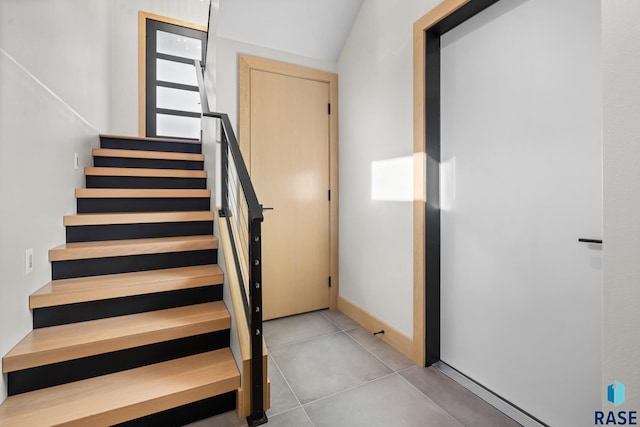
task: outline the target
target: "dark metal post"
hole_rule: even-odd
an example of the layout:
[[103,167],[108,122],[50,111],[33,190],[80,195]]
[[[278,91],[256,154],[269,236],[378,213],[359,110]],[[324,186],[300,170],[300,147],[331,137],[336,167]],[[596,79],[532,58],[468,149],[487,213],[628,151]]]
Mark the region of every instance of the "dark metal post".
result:
[[425,323],[426,367],[440,361],[441,330],[440,313],[441,290],[440,285],[440,258],[441,252],[440,243],[441,223],[439,174],[441,158],[440,151],[440,71],[441,67],[440,50],[440,35],[433,31],[427,31],[425,35],[426,53],[426,72],[430,78],[425,80],[425,95],[426,113],[424,118],[426,126],[427,183],[425,214],[426,237],[425,242]]
[[224,124],[221,120],[221,131],[222,133],[221,150],[221,207],[223,212],[226,217],[229,217],[228,202],[229,158],[229,151],[228,141]]
[[249,247],[249,257],[251,264],[249,281],[251,285],[250,287],[251,315],[251,376],[252,380],[251,401],[251,414],[248,418],[248,422],[250,426],[255,426],[263,424],[268,421],[264,408],[263,393],[263,382],[264,374],[262,344],[263,340],[262,321],[262,288],[261,233],[261,219],[257,219],[251,218],[249,225],[248,223],[250,240]]

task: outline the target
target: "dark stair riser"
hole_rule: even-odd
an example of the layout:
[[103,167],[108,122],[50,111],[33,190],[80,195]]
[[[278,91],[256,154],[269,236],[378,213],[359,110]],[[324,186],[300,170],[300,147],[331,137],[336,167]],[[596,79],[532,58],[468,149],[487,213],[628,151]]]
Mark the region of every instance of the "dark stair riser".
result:
[[236,409],[236,391],[232,391],[224,394],[192,403],[154,414],[134,420],[112,426],[114,427],[180,427]]
[[176,142],[146,140],[126,139],[104,137],[100,137],[100,144],[101,148],[110,149],[121,149],[147,151],[172,152],[202,154],[202,147],[200,143]]
[[131,224],[90,225],[86,226],[70,226],[66,227],[66,243],[98,241],[136,239],[162,237],[197,236],[198,235],[213,235],[213,221],[193,221],[191,222],[153,223]]
[[114,188],[137,189],[206,189],[207,185],[207,178],[187,178],[165,177],[140,177],[118,176],[100,176],[90,175],[86,177],[86,188]]
[[52,280],[71,278],[106,275],[139,271],[143,271],[211,264],[217,263],[217,248],[205,250],[137,255],[61,261],[52,261]]
[[94,156],[94,167],[130,168],[159,169],[201,170],[204,170],[204,161],[173,160],[155,159],[122,158],[116,157],[106,157]]
[[230,343],[230,333],[227,329],[219,331],[126,349],[22,370],[8,373],[8,394],[13,395],[113,373],[201,353],[229,347]]
[[126,315],[185,306],[222,300],[222,284],[194,288],[131,296],[49,307],[38,308],[33,310],[33,328],[41,328]]
[[81,198],[77,199],[77,213],[115,213],[138,212],[162,212],[185,211],[210,211],[210,197],[204,197],[202,198]]

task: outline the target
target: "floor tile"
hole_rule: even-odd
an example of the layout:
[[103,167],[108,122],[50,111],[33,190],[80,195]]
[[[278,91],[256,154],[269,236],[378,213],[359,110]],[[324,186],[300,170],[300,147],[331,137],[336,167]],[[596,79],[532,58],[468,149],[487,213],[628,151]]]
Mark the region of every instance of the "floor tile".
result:
[[225,413],[190,424],[184,427],[247,427],[246,419],[242,419],[238,418],[236,411],[230,411]]
[[327,398],[316,401],[304,406],[315,427],[337,427],[341,426],[356,427],[386,427],[393,426],[412,427],[462,427],[460,423],[426,397],[397,374],[393,374],[364,385]]
[[337,310],[325,310],[321,312],[321,313],[330,320],[339,326],[343,330],[347,330],[356,328],[361,326],[359,324],[341,312]]
[[266,344],[269,348],[288,343],[323,335],[329,334],[340,330],[336,325],[319,312],[313,312],[300,315],[278,319],[268,321],[264,323],[264,335]]
[[412,361],[401,353],[362,327],[357,328],[346,332],[359,343],[381,360],[394,371],[398,371],[415,365]]
[[388,374],[392,371],[343,332],[320,337],[311,340],[271,348],[271,354],[299,400],[303,404],[364,383]]
[[412,384],[457,419],[466,427],[516,427],[520,425],[451,379],[434,368],[423,368],[416,366],[398,373]]
[[295,409],[269,418],[268,424],[265,426],[272,427],[313,427],[313,424],[309,420],[304,410],[300,406],[300,408]]
[[267,412],[268,415],[281,413],[287,411],[300,405],[289,386],[280,372],[270,355],[268,358],[268,376],[270,380],[270,408]]

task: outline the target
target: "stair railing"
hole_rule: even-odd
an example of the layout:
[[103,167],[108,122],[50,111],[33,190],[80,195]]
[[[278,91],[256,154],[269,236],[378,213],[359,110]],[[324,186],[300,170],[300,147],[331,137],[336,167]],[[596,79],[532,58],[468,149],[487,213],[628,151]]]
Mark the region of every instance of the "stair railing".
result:
[[236,271],[239,279],[244,308],[251,336],[250,340],[251,356],[251,413],[247,419],[250,426],[256,426],[268,422],[264,406],[264,389],[262,299],[262,284],[261,225],[263,221],[263,208],[259,203],[231,123],[227,114],[210,111],[204,83],[204,73],[199,60],[195,61],[203,118],[215,118],[221,121],[221,165],[220,169],[221,189],[221,208],[220,217],[226,217]]

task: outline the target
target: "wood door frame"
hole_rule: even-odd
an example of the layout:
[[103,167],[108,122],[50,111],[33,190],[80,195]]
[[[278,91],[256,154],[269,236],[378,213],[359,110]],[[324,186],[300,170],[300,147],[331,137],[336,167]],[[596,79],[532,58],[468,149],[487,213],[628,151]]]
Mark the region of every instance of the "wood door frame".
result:
[[330,253],[329,258],[331,283],[329,303],[330,309],[337,309],[339,288],[338,237],[338,208],[339,204],[338,165],[338,74],[328,72],[262,58],[244,55],[239,55],[239,144],[249,171],[251,170],[251,109],[250,105],[251,95],[250,75],[252,70],[263,71],[328,83],[329,87],[329,101],[331,105],[331,113],[329,117],[329,185],[331,193],[330,208]]
[[208,32],[208,26],[193,23],[142,11],[139,11],[138,16],[138,72],[138,104],[139,108],[138,133],[140,137],[146,137],[146,41],[147,37],[146,24],[146,20],[149,19],[188,28],[205,32]]

